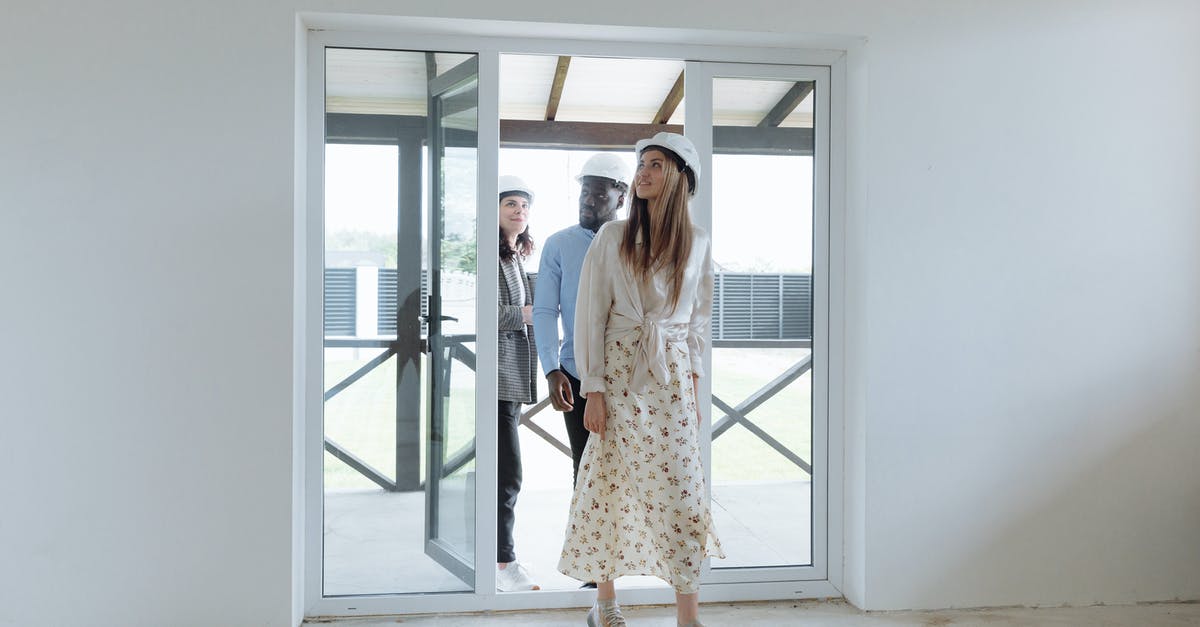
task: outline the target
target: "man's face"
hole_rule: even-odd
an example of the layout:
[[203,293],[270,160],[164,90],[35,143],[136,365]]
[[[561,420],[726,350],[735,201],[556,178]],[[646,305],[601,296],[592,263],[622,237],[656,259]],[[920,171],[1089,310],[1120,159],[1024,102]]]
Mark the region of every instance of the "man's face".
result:
[[581,188],[579,200],[579,223],[582,228],[596,231],[604,224],[615,219],[617,210],[622,204],[624,200],[624,195],[618,186],[613,183],[610,179],[598,177],[584,177],[581,182]]

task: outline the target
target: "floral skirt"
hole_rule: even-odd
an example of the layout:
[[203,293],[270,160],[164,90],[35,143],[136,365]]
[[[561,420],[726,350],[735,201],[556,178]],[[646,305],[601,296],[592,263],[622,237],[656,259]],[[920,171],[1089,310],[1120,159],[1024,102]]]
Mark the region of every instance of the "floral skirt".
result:
[[660,577],[682,594],[698,592],[701,562],[705,556],[725,557],[713,530],[700,455],[696,402],[692,386],[690,366],[685,346],[669,343],[665,349],[670,380],[664,383],[654,378],[642,395],[630,392],[627,384],[633,361],[633,346],[616,340],[606,345],[606,399],[607,419],[605,438],[591,433],[583,455],[559,565],[560,572],[582,581],[609,581],[624,575],[651,575]]

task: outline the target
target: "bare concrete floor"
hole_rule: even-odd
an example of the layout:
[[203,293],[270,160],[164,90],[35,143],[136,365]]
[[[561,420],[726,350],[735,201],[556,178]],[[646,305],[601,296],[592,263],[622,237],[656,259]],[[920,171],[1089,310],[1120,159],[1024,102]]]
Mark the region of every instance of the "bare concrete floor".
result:
[[[325,495],[324,591],[328,596],[401,593],[467,591],[470,587],[424,554],[424,493],[390,493],[375,489],[371,490],[330,492]],[[714,524],[727,558],[713,561],[714,568],[803,564],[810,563],[810,483],[806,481],[729,483],[713,485],[712,498]],[[519,560],[530,566],[543,590],[572,590],[579,587],[579,582],[556,572],[572,493],[565,486],[543,487],[524,488],[518,501],[515,534]],[[624,579],[631,585],[665,585],[653,577]],[[457,530],[459,537],[467,536],[467,521],[460,518]],[[462,502],[462,494],[452,496]]]
[[[1146,627],[1200,625],[1200,603],[1171,603],[1124,606],[1100,606],[1069,608],[1013,608],[908,612],[862,612],[841,601],[775,602],[702,605],[701,615],[707,627],[737,627],[748,626],[785,627],[794,626],[869,627],[949,625],[969,627],[1010,625],[1031,626]],[[339,619],[305,623],[306,625],[333,624],[351,627],[381,627],[400,624],[416,627],[501,626],[542,627],[585,624],[583,611],[577,609],[469,614]],[[624,614],[632,627],[671,627],[675,625],[673,608],[668,607],[627,607]]]

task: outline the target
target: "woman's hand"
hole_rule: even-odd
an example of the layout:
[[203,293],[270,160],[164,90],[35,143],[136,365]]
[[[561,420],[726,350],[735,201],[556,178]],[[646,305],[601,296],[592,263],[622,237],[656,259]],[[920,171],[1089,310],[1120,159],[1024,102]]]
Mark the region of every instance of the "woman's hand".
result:
[[529,325],[533,323],[532,317],[532,313],[533,305],[526,305],[521,307],[521,313],[524,324]]
[[602,440],[604,438],[606,423],[606,406],[603,392],[591,392],[587,394],[587,403],[585,408],[583,420],[585,428],[590,432],[599,434]]

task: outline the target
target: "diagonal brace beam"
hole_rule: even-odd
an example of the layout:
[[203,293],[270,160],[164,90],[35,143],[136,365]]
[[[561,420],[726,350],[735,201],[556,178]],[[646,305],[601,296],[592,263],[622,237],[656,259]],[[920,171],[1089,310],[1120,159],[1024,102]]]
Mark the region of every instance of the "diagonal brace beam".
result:
[[[571,453],[569,448],[531,420],[532,416],[551,404],[548,397],[524,413],[519,422],[569,457]],[[447,461],[443,468],[443,477],[449,476],[460,469],[475,457],[475,440],[473,439],[465,445]]]
[[328,401],[342,391],[369,373],[374,369],[385,362],[394,354],[395,350],[394,346],[388,348],[382,353],[361,367],[324,393],[324,401]]
[[452,359],[456,359],[468,367],[473,372],[476,368],[476,356],[474,352],[467,348],[464,344],[457,342],[450,343],[454,348],[452,355]]
[[778,127],[780,123],[792,113],[799,104],[813,92],[815,83],[810,81],[796,82],[780,100],[757,125],[759,128]]
[[[723,422],[721,433],[727,430],[735,424],[740,424],[752,433],[807,473],[811,474],[811,465],[769,434],[763,429],[733,408],[714,397],[713,403],[729,414],[729,419]],[[714,428],[713,440],[719,435]]]
[[545,121],[551,121],[555,120],[560,102],[571,59],[571,56],[559,56],[548,100],[545,116]]
[[546,407],[550,405],[550,399],[548,397],[543,399],[523,414],[520,419],[519,424],[525,426],[552,446],[571,458],[571,452],[570,448],[538,425],[532,421],[532,417],[538,413]]
[[772,381],[761,388],[734,408],[729,407],[726,403],[714,395],[712,399],[713,404],[726,413],[724,417],[714,422],[712,436],[713,440],[732,427],[734,423],[764,403],[788,385],[810,370],[812,366],[812,357],[810,353]]
[[746,428],[790,461],[799,467],[808,474],[812,473],[811,465],[796,454],[761,428],[744,416],[738,421],[742,426]]
[[476,454],[475,447],[475,438],[473,438],[448,460],[447,460],[442,468],[442,478],[449,477],[475,458]]
[[324,449],[349,466],[384,489],[390,491],[397,491],[397,486],[382,473],[369,464],[343,448],[327,436],[324,440]]
[[677,79],[671,88],[651,123],[654,124],[666,124],[675,112],[682,100],[684,95],[684,90],[685,72],[681,71]]

